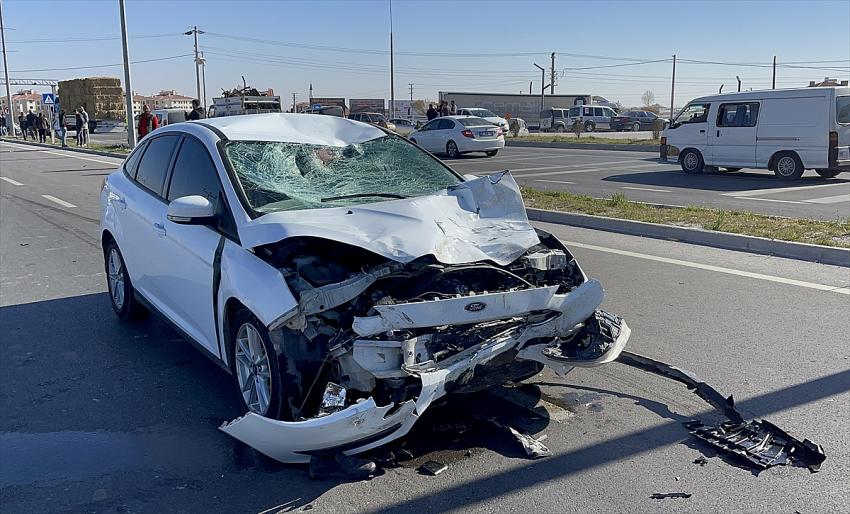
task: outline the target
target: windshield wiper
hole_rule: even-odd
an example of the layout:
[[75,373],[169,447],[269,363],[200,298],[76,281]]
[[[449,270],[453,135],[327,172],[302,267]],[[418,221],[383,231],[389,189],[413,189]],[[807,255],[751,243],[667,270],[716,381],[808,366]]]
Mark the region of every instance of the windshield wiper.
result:
[[319,201],[323,202],[327,202],[337,200],[349,199],[367,197],[381,197],[388,198],[401,199],[408,198],[408,196],[392,193],[358,193],[360,194],[355,194],[336,196],[323,198]]

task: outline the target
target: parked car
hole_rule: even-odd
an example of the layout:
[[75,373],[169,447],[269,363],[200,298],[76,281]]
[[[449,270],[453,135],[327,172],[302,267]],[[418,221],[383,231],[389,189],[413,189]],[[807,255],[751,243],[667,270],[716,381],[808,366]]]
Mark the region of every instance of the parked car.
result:
[[612,108],[605,106],[584,105],[571,107],[569,111],[569,117],[566,124],[568,128],[572,128],[577,118],[582,125],[584,132],[593,132],[597,130],[605,130],[610,129],[612,119],[616,114]]
[[308,462],[312,453],[337,451],[356,454],[403,437],[431,404],[448,394],[466,393],[533,376],[546,364],[561,375],[576,367],[594,367],[616,360],[630,336],[630,330],[622,318],[597,310],[603,299],[602,284],[586,276],[568,249],[553,236],[529,225],[517,183],[508,172],[466,179],[407,140],[375,127],[330,116],[266,114],[218,118],[166,126],[145,138],[101,187],[101,234],[110,303],[120,320],[129,321],[156,311],[232,377],[233,389],[245,414],[221,426],[221,430],[273,458],[286,462]]
[[813,169],[823,177],[833,177],[844,171],[850,171],[850,87],[809,87],[796,89],[757,91],[708,96],[694,99],[674,118],[668,129],[663,132],[661,151],[662,159],[679,163],[686,174],[701,173],[708,167],[722,167],[730,171],[736,171],[742,168],[767,168],[781,178],[800,179],[805,169]]
[[176,123],[185,122],[186,118],[187,112],[178,108],[172,108],[168,109],[156,109],[150,112],[157,117],[160,127]]
[[663,124],[661,128],[665,128],[669,124],[669,120],[663,118],[659,118],[658,115],[650,111],[627,111],[614,116],[611,121],[611,130],[618,131],[625,131],[629,130],[637,132],[643,130],[651,130],[656,120],[661,119]]
[[338,105],[317,105],[311,107],[304,111],[305,114],[315,114],[332,116],[341,117],[345,117],[348,110],[347,107],[342,106]]
[[389,121],[390,124],[394,125],[396,132],[402,135],[407,136],[414,131],[417,127],[416,123],[407,119],[401,118],[394,118]]
[[483,152],[488,156],[495,156],[505,145],[504,136],[501,129],[485,119],[472,116],[449,116],[434,119],[410,134],[409,139],[429,152],[444,154],[452,158],[456,158],[465,153],[476,152]]
[[485,119],[487,121],[501,128],[503,133],[507,133],[509,126],[507,120],[502,117],[498,116],[488,109],[480,108],[461,108],[457,109],[457,116],[472,116]]
[[[570,109],[568,108],[553,108],[555,107],[540,111],[540,123],[539,130],[545,132],[564,132],[570,129],[572,125],[567,125],[568,121]],[[576,113],[580,112],[579,108],[576,106]]]
[[360,112],[362,113],[356,113],[349,115],[349,119],[353,119],[359,121],[382,127],[391,130],[395,130],[396,126],[392,123],[387,121],[384,115],[380,113]]

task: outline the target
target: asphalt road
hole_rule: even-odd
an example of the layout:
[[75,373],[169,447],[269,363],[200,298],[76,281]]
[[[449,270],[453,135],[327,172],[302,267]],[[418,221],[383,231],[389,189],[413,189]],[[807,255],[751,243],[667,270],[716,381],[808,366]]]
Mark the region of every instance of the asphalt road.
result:
[[446,162],[460,173],[479,174],[510,169],[520,184],[544,190],[560,190],[600,197],[609,197],[614,193],[623,193],[630,199],[643,202],[685,206],[692,205],[755,212],[774,215],[832,220],[850,217],[850,174],[842,174],[832,179],[823,179],[813,171],[807,171],[800,181],[779,179],[771,171],[746,169],[736,173],[710,173],[698,175],[685,175],[678,166],[659,162],[658,156],[652,153],[596,150],[580,150],[528,147],[507,147],[490,159],[481,154],[470,154]]
[[[514,391],[480,395],[430,411],[408,442],[417,460],[366,482],[309,481],[303,466],[284,466],[259,458],[216,428],[237,415],[225,375],[155,316],[138,324],[120,324],[109,307],[98,240],[97,199],[100,182],[117,161],[0,143],[0,203],[0,510],[7,512],[272,512],[311,509],[315,512],[795,512],[848,512],[850,504],[850,352],[846,343],[850,327],[850,269],[552,225],[540,225],[567,241],[588,274],[602,279],[607,291],[606,308],[625,317],[634,331],[629,349],[691,370],[726,394],[732,394],[745,417],[765,417],[785,429],[823,445],[829,458],[817,475],[796,467],[775,467],[756,476],[692,439],[680,423],[693,417],[713,418],[706,405],[682,386],[614,363],[595,370],[577,370],[561,380],[546,372]],[[473,418],[492,415],[545,439],[552,456],[529,462],[511,440]],[[449,464],[448,470],[434,478],[418,474],[414,466],[428,458]],[[540,420],[517,405],[547,406],[561,421]],[[650,500],[655,492],[688,492],[689,499]],[[703,455],[709,459],[704,467],[692,462]]]

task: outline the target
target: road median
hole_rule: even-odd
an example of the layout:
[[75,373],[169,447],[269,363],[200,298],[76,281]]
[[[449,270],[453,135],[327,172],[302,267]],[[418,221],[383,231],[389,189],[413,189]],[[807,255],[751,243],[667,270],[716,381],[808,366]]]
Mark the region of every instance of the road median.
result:
[[566,138],[562,136],[534,134],[529,136],[524,136],[506,139],[506,146],[575,149],[606,150],[646,152],[660,153],[660,143],[656,140],[647,139],[609,138],[598,136],[587,136],[580,138]]
[[118,145],[102,145],[95,143],[90,143],[88,147],[67,146],[63,147],[58,141],[54,144],[48,143],[41,143],[33,141],[17,139],[9,137],[0,137],[0,141],[44,148],[49,149],[56,149],[80,153],[125,159],[129,152],[126,146]]
[[777,256],[841,266],[850,267],[850,220],[825,221],[777,217],[737,211],[730,211],[697,207],[669,207],[629,201],[621,194],[615,194],[610,200],[563,192],[551,192],[522,188],[530,220],[555,223],[640,236]]

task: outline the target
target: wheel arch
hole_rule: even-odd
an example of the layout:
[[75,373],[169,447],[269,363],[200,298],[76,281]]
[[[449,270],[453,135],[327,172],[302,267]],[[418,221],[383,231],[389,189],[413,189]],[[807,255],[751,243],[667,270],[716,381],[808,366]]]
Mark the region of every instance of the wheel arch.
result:
[[232,325],[232,321],[237,312],[243,308],[251,311],[241,300],[236,297],[231,296],[226,301],[222,310],[222,337],[224,341],[222,360],[232,375],[234,371],[233,363],[230,358],[233,348],[233,340],[232,335],[234,328]]
[[681,165],[682,159],[682,157],[689,151],[694,151],[700,154],[704,161],[704,155],[701,150],[695,147],[686,147],[681,149],[677,158],[677,160]]
[[109,244],[115,242],[117,246],[116,239],[108,229],[103,229],[101,235],[100,239],[102,250],[105,255],[106,248]]
[[768,162],[768,169],[774,172],[775,168],[776,162],[782,154],[791,154],[802,162],[805,170],[805,164],[797,151],[792,150],[784,149],[777,151],[772,154]]

